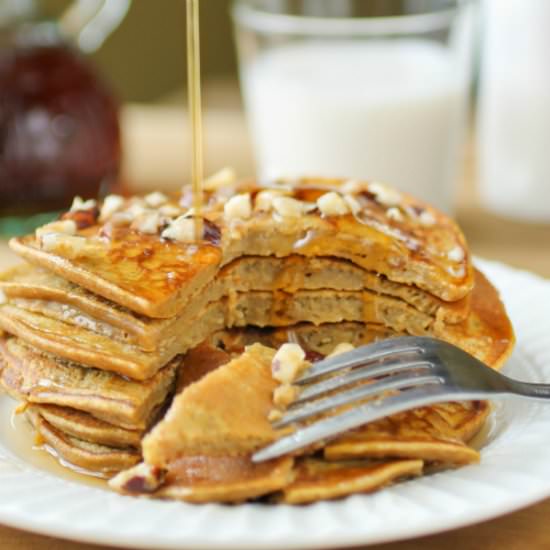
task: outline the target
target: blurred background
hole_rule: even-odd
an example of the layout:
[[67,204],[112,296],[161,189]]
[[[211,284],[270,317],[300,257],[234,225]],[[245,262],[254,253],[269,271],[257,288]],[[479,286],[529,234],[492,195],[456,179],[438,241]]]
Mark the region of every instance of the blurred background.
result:
[[[270,176],[273,166],[290,174],[298,170],[364,177],[365,167],[375,167],[378,176],[425,196],[457,217],[476,253],[550,275],[550,164],[547,153],[550,142],[550,78],[545,64],[550,46],[550,1],[537,0],[242,0],[237,31],[230,15],[232,0],[201,0],[201,52],[205,137],[205,167],[207,174],[232,165],[240,176]],[[64,176],[63,202],[76,193],[90,196],[109,189],[140,193],[153,189],[176,190],[188,179],[190,170],[190,129],[186,106],[185,0],[110,0],[102,25],[113,27],[102,36],[82,33],[81,14],[66,11],[72,5],[84,13],[98,5],[97,0],[0,0],[0,227],[0,235],[24,231],[35,223],[35,202],[28,209],[33,190],[49,186],[44,165],[59,172],[58,154],[74,155]],[[31,56],[36,39],[55,46],[59,27],[62,39],[85,50],[69,86],[58,91],[61,102],[37,95],[37,74],[51,85],[53,71],[46,68],[51,60]],[[391,16],[407,12],[412,28],[391,22],[330,28],[322,22],[334,17],[366,18]],[[403,40],[398,52],[383,48],[371,59],[358,48],[363,40],[375,44],[387,38]],[[444,49],[451,63],[440,67],[439,52],[419,49],[416,41],[426,38]],[[289,20],[291,28],[280,29],[280,22],[269,14],[304,15],[313,21]],[[76,126],[59,117],[61,106],[72,111]],[[72,175],[87,172],[90,182],[80,185]],[[36,73],[34,82],[23,76],[29,67]],[[46,23],[64,16],[62,23],[48,27]],[[75,134],[73,126],[83,128],[88,135]],[[117,107],[119,128],[112,127]],[[39,196],[47,211],[52,203]],[[37,163],[26,162],[29,150]],[[33,33],[23,33],[31,20]],[[99,183],[95,170],[105,174]],[[431,14],[425,21],[415,15]]]

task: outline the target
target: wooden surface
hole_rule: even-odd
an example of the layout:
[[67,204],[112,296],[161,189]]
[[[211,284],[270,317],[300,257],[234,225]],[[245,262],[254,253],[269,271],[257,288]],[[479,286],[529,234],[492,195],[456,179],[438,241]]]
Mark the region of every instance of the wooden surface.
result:
[[[185,130],[186,116],[179,108],[145,108],[134,106],[124,111],[124,138],[127,154],[124,169],[124,180],[133,182],[136,191],[156,187],[175,188],[186,179],[188,164],[188,143]],[[530,270],[550,279],[550,226],[521,224],[493,216],[477,207],[475,198],[472,153],[468,152],[465,159],[465,177],[459,194],[457,216],[474,253],[487,258],[499,260],[520,268]],[[456,548],[471,550],[490,550],[541,549],[550,547],[550,531],[547,526],[550,515],[550,499],[521,511],[477,525],[430,537],[374,547],[387,550],[398,550]],[[206,124],[207,130],[207,171],[213,171],[225,165],[236,166],[240,174],[254,173],[251,150],[241,112],[231,106],[222,106],[208,113]],[[84,550],[98,547],[53,539],[0,526],[0,548],[18,550]],[[0,269],[16,261],[4,242],[0,241]]]

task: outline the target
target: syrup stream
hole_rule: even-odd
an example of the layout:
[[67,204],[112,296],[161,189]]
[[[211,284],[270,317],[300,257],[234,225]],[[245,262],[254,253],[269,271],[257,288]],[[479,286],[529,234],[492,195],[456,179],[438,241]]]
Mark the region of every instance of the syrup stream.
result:
[[203,176],[203,145],[201,91],[200,62],[199,4],[199,0],[187,0],[187,60],[188,82],[188,98],[192,129],[192,160],[191,171],[195,228],[195,240],[201,240],[203,233],[202,206],[203,200],[202,184]]

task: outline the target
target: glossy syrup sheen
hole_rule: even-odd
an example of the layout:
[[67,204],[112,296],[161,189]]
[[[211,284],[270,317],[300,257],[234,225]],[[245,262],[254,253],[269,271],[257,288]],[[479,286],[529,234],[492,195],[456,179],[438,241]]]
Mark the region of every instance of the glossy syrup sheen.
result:
[[[16,472],[28,467],[42,471],[64,480],[101,488],[107,489],[106,480],[97,476],[93,473],[80,470],[55,456],[52,451],[48,452],[37,439],[35,432],[30,424],[22,413],[16,413],[18,403],[6,396],[0,396],[0,413],[4,420],[0,425],[0,444],[6,448],[9,452],[23,463],[21,467],[9,465]],[[2,467],[2,461],[0,457],[0,470]]]

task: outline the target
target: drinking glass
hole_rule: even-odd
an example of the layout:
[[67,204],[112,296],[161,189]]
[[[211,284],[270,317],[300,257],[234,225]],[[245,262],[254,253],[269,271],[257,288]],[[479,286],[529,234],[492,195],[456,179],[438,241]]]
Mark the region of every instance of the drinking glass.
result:
[[303,175],[315,175],[383,180],[424,199],[447,211],[451,211],[463,139],[472,67],[472,57],[477,9],[477,2],[454,0],[337,0],[237,0],[233,8],[242,88],[260,178],[296,177]]

